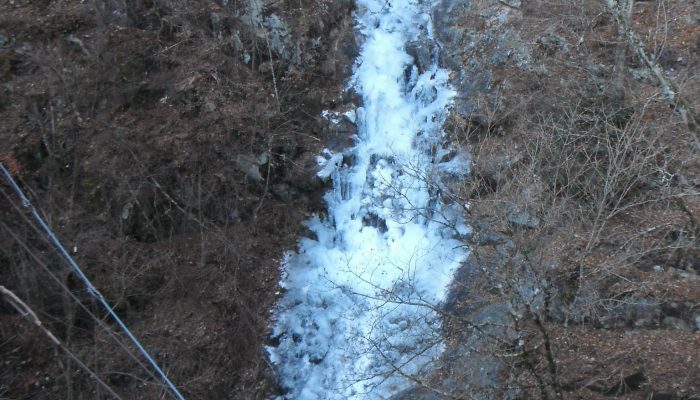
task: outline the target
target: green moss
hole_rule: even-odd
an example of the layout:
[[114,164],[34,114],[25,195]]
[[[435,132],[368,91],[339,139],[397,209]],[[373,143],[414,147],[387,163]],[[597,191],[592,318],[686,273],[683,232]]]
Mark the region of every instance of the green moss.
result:
[[12,69],[12,66],[14,61],[14,57],[11,53],[7,52],[0,52],[0,78],[4,78],[4,77],[9,75]]
[[134,80],[136,79],[145,73],[147,65],[146,59],[143,56],[136,55],[132,57],[117,57],[117,63],[119,72],[119,76],[123,79],[128,80]]
[[82,188],[82,192],[85,196],[88,201],[92,202],[96,201],[99,195],[100,188],[99,181],[92,177],[88,176],[81,180],[80,184]]

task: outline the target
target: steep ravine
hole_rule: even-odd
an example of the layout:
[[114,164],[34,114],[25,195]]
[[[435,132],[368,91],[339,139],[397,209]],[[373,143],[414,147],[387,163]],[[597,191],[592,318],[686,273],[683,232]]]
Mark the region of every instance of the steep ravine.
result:
[[[448,84],[449,72],[437,66],[437,46],[432,45],[431,2],[392,2],[366,0],[358,2],[356,20],[362,45],[348,89],[357,93],[362,101],[355,110],[325,114],[336,121],[345,119],[358,125],[354,146],[339,152],[327,151],[319,158],[321,178],[331,178],[333,187],[326,195],[327,213],[308,220],[308,226],[314,237],[300,239],[297,251],[284,257],[282,285],[285,291],[276,307],[273,334],[275,345],[267,349],[288,399],[337,399],[386,398],[413,385],[410,377],[418,377],[430,370],[444,348],[439,314],[436,310],[445,299],[453,274],[469,253],[457,237],[471,232],[455,205],[444,205],[440,197],[444,179],[468,174],[469,157],[445,147],[443,125],[454,94]],[[405,49],[417,46],[425,53],[422,66]]]

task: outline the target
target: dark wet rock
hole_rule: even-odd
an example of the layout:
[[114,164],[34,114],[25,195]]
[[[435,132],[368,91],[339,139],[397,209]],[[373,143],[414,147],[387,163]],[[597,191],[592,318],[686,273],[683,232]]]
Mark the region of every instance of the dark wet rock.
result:
[[450,368],[454,375],[449,377],[443,381],[443,385],[448,391],[453,392],[467,391],[476,392],[486,392],[497,389],[500,386],[498,377],[501,366],[496,357],[483,353],[478,352],[465,346],[455,349],[446,351],[443,358],[447,362],[455,365]]
[[[457,72],[452,82],[462,98],[468,98],[476,91],[486,92],[491,84],[492,77],[488,68],[483,68],[483,64],[474,57],[468,56],[479,56],[477,46],[492,39],[489,35],[479,32],[478,27],[472,27],[464,23],[470,16],[471,0],[442,0],[435,7],[433,13],[433,21],[437,38],[443,45],[440,52],[441,62],[445,67]],[[476,107],[465,101],[459,101],[454,111],[466,116],[473,112]]]
[[464,265],[459,268],[455,274],[454,278],[449,291],[447,299],[444,305],[445,311],[451,314],[459,316],[467,315],[476,310],[479,304],[476,300],[474,303],[465,303],[461,300],[470,297],[471,290],[470,285],[483,275],[483,271],[479,270],[475,257],[469,257],[466,261]]
[[459,346],[445,350],[442,360],[451,374],[443,380],[442,385],[447,392],[456,392],[467,391],[479,393],[488,393],[501,387],[502,383],[499,378],[502,366],[501,362],[494,354],[491,348],[505,341],[514,341],[517,336],[512,324],[511,313],[509,306],[502,304],[492,304],[480,308],[471,320],[471,324],[463,329],[467,337],[459,341]]
[[651,400],[676,400],[680,398],[675,395],[676,394],[661,392],[655,392],[657,393],[652,393],[649,398]]
[[275,197],[284,202],[288,202],[292,200],[293,196],[292,190],[289,185],[285,184],[276,184],[271,186],[271,191]]
[[9,52],[0,51],[0,78],[4,77],[5,75],[9,75],[16,60],[13,54]]
[[414,64],[422,71],[430,67],[433,63],[432,57],[434,42],[430,41],[423,37],[417,41],[407,43],[406,49],[407,53],[414,58]]
[[505,242],[496,246],[496,250],[488,261],[492,265],[496,265],[498,266],[503,265],[509,261],[511,257],[515,250],[515,244],[512,239],[507,239]]
[[668,69],[672,69],[676,67],[681,64],[683,60],[680,53],[678,49],[671,47],[664,47],[661,51],[659,55],[659,63],[663,68]]
[[322,193],[325,183],[317,174],[319,171],[319,165],[316,159],[316,153],[308,152],[297,158],[286,173],[287,177],[285,180],[292,188],[304,193]]
[[517,335],[512,325],[511,310],[509,306],[505,304],[491,304],[481,309],[472,320],[472,325],[478,328],[473,330],[472,335],[482,335],[508,341],[515,339]]
[[609,388],[605,393],[606,395],[613,396],[617,396],[627,394],[634,391],[640,390],[644,384],[648,382],[647,378],[643,371],[639,371],[635,373],[625,377],[618,383]]
[[328,133],[340,135],[347,137],[357,134],[358,128],[355,122],[355,115],[353,109],[348,109],[346,112],[329,111],[327,117],[326,117]]
[[386,232],[388,229],[385,220],[377,215],[373,213],[369,213],[363,217],[362,220],[364,226],[374,227],[375,228],[382,233]]
[[484,180],[490,187],[495,189],[505,182],[510,177],[513,166],[521,161],[523,157],[521,154],[499,154],[495,153],[487,158],[477,158],[476,162],[472,165],[472,171],[475,176]]
[[210,12],[208,20],[209,26],[214,36],[219,37],[222,32],[222,14],[215,12]]

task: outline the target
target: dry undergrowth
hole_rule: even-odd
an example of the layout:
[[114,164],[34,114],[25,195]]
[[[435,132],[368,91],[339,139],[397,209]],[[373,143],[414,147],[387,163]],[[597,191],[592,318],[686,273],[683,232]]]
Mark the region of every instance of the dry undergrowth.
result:
[[[696,318],[700,317],[700,226],[700,164],[693,143],[694,133],[670,107],[653,76],[619,37],[614,23],[601,1],[565,2],[543,0],[523,3],[497,32],[514,37],[510,60],[493,65],[492,88],[486,93],[471,94],[477,110],[467,117],[453,114],[447,126],[455,141],[469,147],[474,157],[474,178],[457,189],[458,197],[470,203],[470,216],[477,230],[471,242],[475,264],[482,268],[480,284],[468,284],[463,294],[476,300],[460,305],[473,319],[480,304],[510,304],[516,311],[505,313],[515,331],[503,335],[514,343],[492,340],[479,352],[494,354],[503,363],[500,396],[513,395],[528,398],[697,398],[700,394],[700,356]],[[679,94],[698,111],[700,87],[696,41],[700,40],[700,24],[691,2],[638,2],[632,12],[633,25],[656,59],[681,90]],[[472,11],[471,19],[485,18],[497,2],[481,2]],[[460,347],[465,324],[452,324],[452,346]],[[616,50],[624,49],[623,70],[616,68]],[[486,59],[497,50],[486,45],[478,51]],[[526,48],[530,58],[519,58],[518,47]]]

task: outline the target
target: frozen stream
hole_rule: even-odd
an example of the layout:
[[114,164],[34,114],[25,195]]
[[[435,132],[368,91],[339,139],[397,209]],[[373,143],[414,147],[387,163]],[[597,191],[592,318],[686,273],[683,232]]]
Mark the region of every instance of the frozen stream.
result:
[[278,344],[267,349],[289,399],[383,399],[412,386],[406,376],[430,370],[442,351],[441,322],[434,308],[444,300],[454,272],[468,253],[456,236],[468,234],[469,228],[455,209],[440,202],[441,183],[452,176],[468,173],[468,158],[444,148],[442,126],[454,93],[448,86],[448,72],[434,65],[420,72],[405,49],[407,44],[421,38],[431,42],[430,1],[404,0],[358,0],[356,19],[362,45],[350,85],[361,95],[363,103],[356,111],[342,117],[356,120],[359,130],[354,146],[341,154],[327,152],[320,159],[320,176],[332,178],[334,189],[326,194],[327,215],[314,218],[307,223],[316,237],[300,239],[298,252],[288,254],[283,265],[282,287],[286,290],[275,310],[274,336]]

